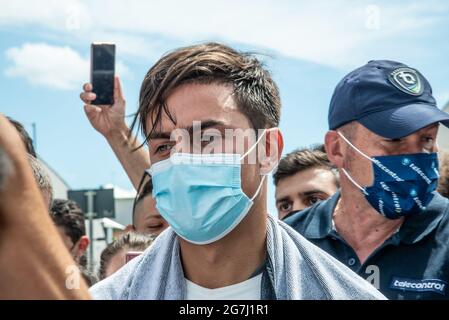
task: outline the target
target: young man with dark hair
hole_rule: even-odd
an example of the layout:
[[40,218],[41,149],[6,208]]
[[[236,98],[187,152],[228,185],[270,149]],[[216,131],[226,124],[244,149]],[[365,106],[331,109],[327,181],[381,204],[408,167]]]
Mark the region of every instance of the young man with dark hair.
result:
[[[134,122],[141,130],[147,142],[152,166],[148,171],[152,178],[153,192],[158,210],[171,227],[157,238],[150,248],[114,274],[91,288],[91,292],[96,299],[347,299],[375,299],[384,298],[372,286],[331,257],[308,242],[296,232],[267,213],[267,185],[264,177],[278,164],[283,145],[281,133],[278,128],[280,113],[280,96],[276,85],[268,72],[256,58],[220,44],[209,43],[178,49],[162,57],[147,73],[141,87],[138,112]],[[95,98],[90,84],[86,84],[81,97],[87,104],[85,108],[103,108],[88,104]],[[115,101],[121,104],[124,100],[117,84]]]
[[311,206],[320,201],[327,199],[335,193],[339,187],[339,182],[338,173],[336,169],[329,161],[325,152],[323,144],[310,148],[305,148],[293,151],[281,159],[277,168],[273,175],[274,183],[276,187],[275,196],[279,219],[283,219],[290,214],[304,209]]

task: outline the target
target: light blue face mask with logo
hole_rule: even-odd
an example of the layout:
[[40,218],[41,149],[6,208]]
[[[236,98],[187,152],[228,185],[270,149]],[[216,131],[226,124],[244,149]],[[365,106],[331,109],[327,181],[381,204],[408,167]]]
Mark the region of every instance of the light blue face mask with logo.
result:
[[257,145],[264,134],[262,134],[256,142],[244,155],[236,154],[211,154],[205,155],[199,154],[173,153],[170,158],[153,164],[147,171],[152,177],[153,189],[153,196],[156,201],[156,206],[162,216],[180,237],[192,243],[202,245],[214,242],[222,238],[232,231],[242,220],[247,214],[260,191],[266,176],[262,176],[259,186],[251,199],[244,193],[241,187],[241,162]]
[[387,156],[369,157],[353,145],[348,139],[339,132],[337,133],[355,150],[373,163],[373,168],[374,180],[372,185],[368,187],[362,187],[352,178],[344,168],[341,168],[343,172],[352,183],[364,193],[365,197],[372,207],[381,214],[390,219],[395,219],[405,216],[417,214],[425,210],[427,206],[432,199],[438,183],[439,174],[438,169],[438,158],[436,153],[423,153]]

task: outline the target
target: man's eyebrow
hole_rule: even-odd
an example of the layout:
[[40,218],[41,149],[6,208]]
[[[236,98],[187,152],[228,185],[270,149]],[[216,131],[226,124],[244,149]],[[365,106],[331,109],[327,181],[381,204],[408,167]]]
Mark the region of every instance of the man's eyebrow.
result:
[[289,196],[285,196],[279,199],[276,199],[276,204],[277,204],[284,201],[290,201]]
[[317,193],[326,194],[327,194],[327,193],[323,191],[318,189],[313,189],[315,190],[311,190],[304,192],[300,193],[300,195],[307,196],[309,196]]
[[[201,126],[201,130],[209,129],[215,127],[226,127],[226,125],[223,121],[211,120],[200,121]],[[163,132],[154,130],[149,136],[148,138],[149,140],[160,139],[170,139],[171,135],[171,132]],[[179,128],[188,131],[189,134],[193,134],[193,131],[196,126],[197,125],[194,125],[183,128]]]
[[170,139],[171,133],[169,132],[162,132],[153,130],[148,137],[148,140],[161,139]]
[[[206,120],[200,122],[201,126],[201,130],[204,131],[204,130],[216,127],[226,127],[226,125],[223,121],[213,120]],[[192,134],[194,129],[196,126],[193,125],[185,128],[183,129],[187,130],[190,134]]]

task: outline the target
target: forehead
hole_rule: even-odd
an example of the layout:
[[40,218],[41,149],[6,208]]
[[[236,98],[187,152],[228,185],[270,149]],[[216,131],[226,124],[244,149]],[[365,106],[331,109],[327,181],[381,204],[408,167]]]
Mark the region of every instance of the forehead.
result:
[[[358,122],[355,122],[356,125],[353,134],[353,136],[357,139],[368,142],[373,142],[373,139],[378,140],[388,139],[384,137],[379,135],[378,135],[364,126]],[[439,127],[439,123],[433,123],[419,130],[414,132],[407,136],[403,137],[403,139],[414,136],[422,134],[437,134]]]
[[[175,123],[173,123],[168,115],[162,112],[161,122],[156,125],[157,131],[168,132],[177,128],[184,128],[192,126],[193,121],[199,121],[214,120],[222,122],[232,127],[239,128],[250,128],[250,123],[246,116],[239,110],[233,96],[233,86],[216,83],[206,84],[192,83],[179,86],[170,94],[166,102],[167,108]],[[153,127],[151,119],[146,119],[147,131],[150,132]]]
[[289,196],[296,196],[297,194],[307,192],[313,190],[320,190],[326,192],[331,188],[336,188],[335,183],[335,176],[330,170],[318,167],[314,168],[311,168],[298,172],[291,176],[281,179],[278,183],[276,190],[275,195],[277,199]]
[[145,213],[149,211],[153,208],[155,208],[156,203],[151,193],[147,195],[142,199],[140,201],[136,203],[136,208],[135,206],[136,211],[135,214],[137,215],[140,213]]

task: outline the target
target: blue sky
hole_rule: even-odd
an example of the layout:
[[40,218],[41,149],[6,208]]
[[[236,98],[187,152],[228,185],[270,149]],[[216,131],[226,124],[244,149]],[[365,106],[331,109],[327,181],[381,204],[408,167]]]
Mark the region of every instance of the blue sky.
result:
[[[440,107],[449,100],[449,3],[445,1],[252,1],[166,1],[76,1],[19,1],[0,0],[0,90],[1,96],[0,111],[22,122],[31,131],[31,123],[37,124],[37,150],[41,157],[47,162],[74,188],[96,187],[109,183],[131,190],[131,185],[105,140],[90,127],[78,97],[81,85],[89,79],[89,46],[92,41],[112,41],[117,43],[118,72],[121,76],[127,101],[127,114],[135,112],[141,80],[148,69],[163,53],[180,46],[207,41],[221,41],[242,50],[255,51],[266,55],[264,59],[280,88],[283,106],[280,126],[285,136],[285,152],[322,141],[327,128],[327,107],[335,85],[348,72],[372,59],[385,59],[398,60],[418,69],[430,80]],[[274,212],[273,189],[270,183],[270,210]]]

